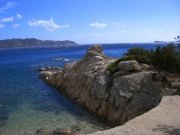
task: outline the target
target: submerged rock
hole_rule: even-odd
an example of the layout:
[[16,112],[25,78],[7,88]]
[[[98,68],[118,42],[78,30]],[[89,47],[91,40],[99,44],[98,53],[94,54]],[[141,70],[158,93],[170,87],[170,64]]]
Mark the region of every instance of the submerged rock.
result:
[[39,128],[36,132],[36,135],[51,135],[51,131],[47,129],[43,128]]
[[48,129],[41,128],[36,131],[36,135],[79,135],[75,133],[74,132],[67,129],[57,129],[59,128],[52,130],[52,131]]
[[72,131],[65,129],[57,129],[53,131],[52,135],[79,135],[77,134],[72,132]]
[[90,48],[83,59],[79,61],[65,65],[63,70],[60,72],[49,71],[45,71],[41,72],[42,79],[43,79],[49,84],[57,88],[70,98],[85,107],[87,110],[106,122],[111,126],[120,125],[135,117],[140,115],[150,110],[158,105],[162,98],[161,81],[157,79],[158,73],[153,71],[140,71],[139,64],[135,61],[128,61],[119,63],[118,66],[120,70],[119,73],[115,73],[113,77],[107,74],[107,68],[114,60],[111,59],[104,56],[102,46],[97,45]]
[[44,71],[50,71],[54,70],[54,71],[58,70],[62,70],[62,67],[51,67],[47,66],[49,67],[41,68],[36,69],[41,72]]

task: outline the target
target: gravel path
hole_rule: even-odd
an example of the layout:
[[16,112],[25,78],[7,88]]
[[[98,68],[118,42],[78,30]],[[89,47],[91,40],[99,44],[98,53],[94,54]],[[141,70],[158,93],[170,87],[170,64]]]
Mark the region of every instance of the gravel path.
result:
[[155,108],[148,112],[130,121],[123,125],[109,130],[101,131],[94,133],[88,135],[180,135],[180,96],[164,96],[160,104]]

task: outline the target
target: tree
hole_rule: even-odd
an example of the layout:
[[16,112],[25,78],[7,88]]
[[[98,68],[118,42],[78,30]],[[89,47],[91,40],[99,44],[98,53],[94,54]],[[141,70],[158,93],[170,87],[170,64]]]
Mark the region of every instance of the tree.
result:
[[175,36],[175,40],[180,41],[180,37],[179,34],[176,38]]

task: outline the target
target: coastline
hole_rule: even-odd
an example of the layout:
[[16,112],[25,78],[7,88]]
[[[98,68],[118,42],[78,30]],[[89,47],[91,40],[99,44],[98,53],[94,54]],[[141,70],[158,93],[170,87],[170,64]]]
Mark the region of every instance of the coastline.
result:
[[40,77],[50,85],[58,89],[68,97],[77,103],[84,107],[92,114],[93,114],[100,119],[106,122],[113,127],[119,125],[121,125],[133,118],[142,114],[150,110],[159,104],[161,100],[162,96],[161,91],[160,80],[158,73],[154,71],[149,71],[144,68],[142,72],[142,67],[135,61],[131,61],[124,63],[120,66],[121,70],[112,76],[107,72],[107,68],[114,60],[104,56],[102,47],[97,45],[89,48],[83,59],[77,62],[72,63],[68,64],[62,69],[58,70],[54,70],[54,68],[48,70],[44,69],[41,70]]
[[[108,104],[108,100],[104,102],[103,100],[107,98],[103,93],[103,89],[106,90],[109,88],[108,91],[112,91],[113,86],[114,82],[110,82],[111,86],[106,86],[106,83],[109,84],[105,78],[107,78],[103,76],[110,75],[106,70],[101,70],[106,68],[110,63],[115,61],[106,57],[102,52],[102,48],[99,46],[94,46],[89,48],[83,59],[77,62],[72,63],[68,64],[62,69],[58,70],[54,70],[56,67],[47,69],[43,67],[39,76],[50,85],[58,89],[68,97],[77,103],[86,108],[89,112],[115,128],[97,132],[91,135],[97,135],[110,134],[114,135],[127,134],[123,131],[127,129],[123,127],[130,124],[133,130],[134,128],[131,122],[142,117],[143,120],[149,112],[150,114],[148,117],[155,115],[151,113],[157,108],[163,108],[167,109],[167,102],[171,106],[172,103],[172,108],[180,105],[180,104],[175,104],[176,100],[179,100],[179,96],[174,96],[175,99],[168,96],[164,97],[162,103],[158,105],[161,100],[161,92],[158,82],[163,81],[163,76],[167,73],[159,74],[153,69],[147,65],[142,64],[140,68],[138,63],[134,61],[122,61],[122,66],[119,62],[118,66],[121,70],[113,75],[113,77],[117,78],[121,76],[123,77],[131,75],[137,79],[142,75],[139,74],[146,74],[145,77],[152,73],[151,79],[143,78],[143,80],[148,80],[148,84],[139,84],[134,80],[131,81],[131,77],[126,80],[128,83],[130,79],[129,86],[121,89],[127,89],[125,90],[131,89],[131,83],[134,83],[133,87],[137,87],[135,85],[141,85],[142,89],[138,92],[144,91],[146,93],[143,89],[143,85],[145,85],[147,90],[150,98],[141,94],[143,100],[143,96],[145,96],[145,100],[142,101],[145,102],[151,98],[154,98],[155,100],[148,103],[153,105],[152,109],[151,107],[145,111],[139,113],[137,109],[137,114],[132,116],[132,112],[129,119],[121,121],[121,117],[125,114],[128,118],[126,110],[122,116],[122,107],[118,112],[118,105],[115,110],[112,106],[117,106],[111,102]],[[172,93],[173,89],[168,87],[168,90],[163,89],[163,95],[176,95],[178,93]],[[99,79],[93,81],[88,79],[89,77],[93,78],[94,73],[97,73],[95,78]],[[142,134],[146,133],[146,129],[143,131],[138,132],[136,128],[137,132],[136,134]],[[153,117],[156,123],[161,122],[155,117]],[[116,82],[123,85],[124,77],[123,80]],[[120,100],[120,104],[127,104],[122,100]],[[103,113],[109,111],[110,109],[112,114]],[[130,71],[131,68],[131,73],[127,71],[120,71],[125,69]],[[118,89],[120,93],[124,91],[119,90],[121,87],[118,86]],[[91,93],[93,92],[95,94],[89,96],[89,92]],[[143,108],[147,108],[147,104],[144,104]],[[176,118],[179,111],[175,112]],[[151,127],[153,125],[147,125],[147,128]],[[117,97],[116,101],[117,100],[121,99],[121,97]],[[128,92],[127,95],[122,94],[127,98],[128,96]],[[131,128],[127,128],[131,130],[126,133],[131,132],[132,135]],[[94,67],[95,67],[95,70],[89,70]],[[174,81],[173,78],[170,78],[170,81]],[[91,83],[87,84],[86,79]],[[83,80],[83,75],[87,76]],[[92,89],[94,84],[95,84],[95,89]],[[172,123],[171,117],[166,121],[170,120]],[[103,63],[103,66],[100,66],[100,63]],[[114,127],[119,125],[123,125],[119,127]],[[132,97],[137,94],[133,93]],[[136,74],[140,76],[136,78]],[[137,102],[139,107],[141,104]],[[107,119],[110,117],[107,115],[111,115],[110,119]],[[116,121],[112,121],[115,117]],[[164,109],[159,109],[160,112]],[[176,124],[175,128],[179,127]],[[171,76],[169,73],[167,76]],[[150,82],[154,80],[154,83]],[[81,83],[84,85],[81,87]],[[148,89],[148,85],[151,87]],[[128,111],[131,111],[130,107]],[[133,73],[132,71],[137,71]],[[147,132],[151,133],[149,132],[150,128]],[[112,96],[112,93],[109,95]],[[149,92],[153,92],[150,94]],[[119,122],[116,120],[120,120]],[[87,91],[89,89],[88,93]],[[90,105],[93,104],[93,106]],[[141,127],[136,127],[137,128]]]
[[121,126],[116,127],[108,130],[100,131],[93,133],[87,135],[158,135],[176,135],[180,134],[180,123],[179,119],[180,109],[180,96],[164,96],[160,104],[156,107],[150,111],[146,113],[131,120],[125,124]]

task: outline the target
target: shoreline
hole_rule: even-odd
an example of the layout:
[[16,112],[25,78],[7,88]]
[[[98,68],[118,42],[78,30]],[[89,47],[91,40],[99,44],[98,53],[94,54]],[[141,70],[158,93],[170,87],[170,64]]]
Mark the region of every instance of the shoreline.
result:
[[144,68],[135,61],[120,62],[120,71],[114,74],[113,76],[108,73],[107,68],[114,60],[104,56],[102,47],[98,45],[89,48],[83,59],[77,62],[72,63],[65,65],[63,69],[57,70],[53,68],[49,70],[43,69],[40,74],[41,78],[50,85],[58,89],[68,97],[74,101],[87,109],[87,111],[94,115],[100,119],[106,122],[112,127],[123,124],[132,119],[150,110],[159,104],[161,100],[162,96],[160,81],[162,79],[156,71],[145,70],[149,68],[148,66]]
[[160,104],[156,107],[150,111],[144,114],[133,119],[121,126],[120,126],[110,129],[89,134],[87,135],[158,135],[166,135],[164,134],[171,135],[176,135],[180,134],[180,122],[179,118],[180,114],[180,96],[176,95],[177,96],[164,96]]
[[[108,58],[103,54],[101,46],[96,46],[89,48],[83,59],[77,62],[72,63],[65,65],[65,67],[61,69],[57,69],[54,67],[46,69],[45,67],[40,70],[40,77],[47,83],[57,89],[58,89],[69,98],[87,109],[87,111],[110,125],[115,128],[97,132],[91,134],[93,135],[110,134],[117,135],[113,133],[116,132],[116,128],[120,128],[134,120],[151,112],[156,108],[162,105],[158,105],[161,100],[161,90],[159,90],[163,87],[159,85],[159,82],[163,81],[164,76],[168,79],[166,83],[170,83],[173,87],[167,87],[166,91],[164,87],[163,95],[176,95],[178,91],[173,92],[173,88],[179,88],[179,83],[173,83],[179,78],[174,78],[173,79],[174,75],[165,72],[162,74],[158,74],[152,66],[144,64],[139,64],[135,61],[125,61],[119,62],[118,67],[122,70],[115,72],[113,76],[108,73],[106,69],[108,65],[115,60]],[[147,104],[152,104],[153,107],[151,107],[142,112],[138,113],[138,108],[135,115],[132,116],[132,112],[129,119],[123,120],[123,123],[120,119],[125,115],[128,117],[126,113],[122,115],[122,104],[130,105],[122,100],[119,101],[120,107],[119,109],[114,102],[109,101],[109,96],[113,96],[111,92],[113,87],[116,89],[113,85],[116,78],[123,78],[115,83],[119,83],[117,91],[123,94],[114,100],[118,100],[125,96],[127,99],[132,96],[130,102],[137,93],[128,93],[124,94],[123,89],[130,90],[132,83],[134,88],[137,85],[143,85],[139,87],[141,88],[138,93],[144,92],[143,93],[147,90],[148,96],[142,94],[140,98],[140,102],[136,100],[132,102],[137,102],[138,106],[133,106],[137,108],[142,105],[142,108],[147,108]],[[141,81],[147,80],[148,83],[142,84],[136,81],[140,78],[142,74],[144,76]],[[106,93],[106,91],[104,96],[103,90],[110,91],[110,93]],[[105,79],[109,76],[111,81],[109,82]],[[93,81],[88,77],[93,78],[95,73],[95,80]],[[128,86],[120,88],[124,83]],[[108,111],[111,110],[111,114],[105,113],[104,112]],[[95,95],[89,94],[89,92],[95,94]],[[128,111],[131,111],[131,108],[128,108]],[[116,119],[113,122],[113,116]],[[141,104],[141,102],[145,102],[145,104]],[[115,127],[115,126],[123,125],[119,127]],[[110,120],[108,115],[111,115]],[[118,92],[114,95],[117,96]],[[144,84],[145,88],[142,88]],[[92,103],[95,106],[91,106]],[[116,106],[114,110],[113,106]],[[117,119],[120,120],[118,123]],[[128,78],[126,81],[126,76]],[[135,80],[131,78],[136,78]],[[118,135],[121,131],[117,133]],[[125,82],[123,81],[125,78]],[[95,87],[93,86],[95,83]],[[101,62],[103,65],[102,67]],[[108,97],[108,99],[105,98]],[[151,99],[154,98],[154,100]],[[148,101],[151,100],[151,102]]]

